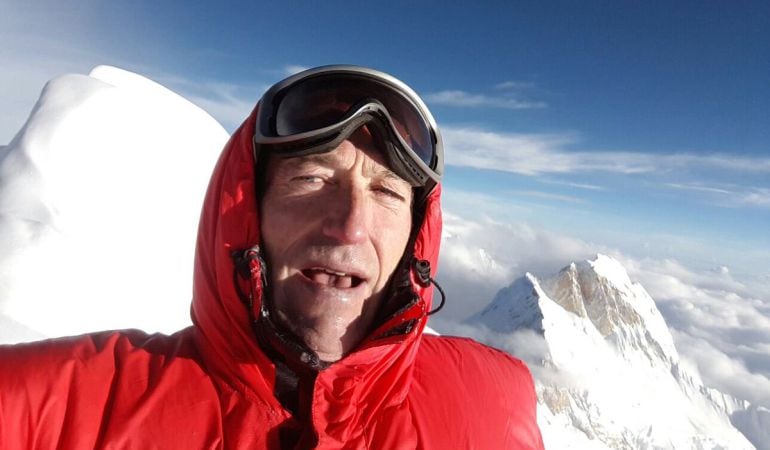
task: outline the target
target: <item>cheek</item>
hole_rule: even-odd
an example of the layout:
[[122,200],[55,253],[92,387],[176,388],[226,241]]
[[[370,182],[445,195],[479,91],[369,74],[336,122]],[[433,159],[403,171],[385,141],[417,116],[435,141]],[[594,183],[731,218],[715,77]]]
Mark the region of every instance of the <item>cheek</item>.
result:
[[269,257],[274,260],[282,258],[295,245],[301,242],[313,227],[317,227],[318,218],[322,216],[319,206],[319,202],[300,201],[283,197],[266,195],[261,204],[261,223],[260,228],[263,246],[267,251]]
[[290,214],[287,214],[286,209],[281,207],[276,203],[279,201],[269,196],[265,196],[261,205],[261,221],[260,228],[263,246],[267,252],[270,260],[282,254],[288,240],[290,240],[291,229],[288,225],[291,221]]
[[378,234],[383,257],[382,260],[383,269],[391,273],[395,268],[403,255],[407,245],[411,229],[411,214],[404,214],[394,220],[388,221],[387,225],[381,227]]

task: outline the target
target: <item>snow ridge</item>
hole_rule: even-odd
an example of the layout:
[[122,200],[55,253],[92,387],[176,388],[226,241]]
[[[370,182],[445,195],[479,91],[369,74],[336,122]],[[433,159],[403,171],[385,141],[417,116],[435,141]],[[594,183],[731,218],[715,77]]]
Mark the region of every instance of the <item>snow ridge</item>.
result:
[[595,260],[571,264],[560,272],[557,276],[544,282],[545,290],[550,298],[569,311],[583,317],[587,317],[605,339],[612,341],[619,352],[627,357],[634,355],[646,358],[653,365],[660,361],[675,365],[679,360],[679,356],[674,346],[673,339],[662,316],[655,305],[654,301],[640,284],[631,282],[627,273],[620,263],[610,257],[599,254]]
[[515,350],[517,354],[525,354],[536,379],[540,405],[538,419],[548,448],[599,448],[626,449],[650,448],[693,449],[755,449],[748,437],[760,448],[768,414],[741,401],[704,386],[699,377],[682,366],[671,335],[654,301],[640,284],[632,282],[621,264],[609,256],[597,255],[596,259],[570,264],[555,275],[542,281],[528,273],[500,291],[487,308],[469,320],[515,342],[522,333],[536,333],[544,343],[530,346],[543,349],[532,358],[530,349]]
[[139,75],[113,67],[98,66],[89,75],[67,74],[48,82],[24,126],[7,146],[0,149],[0,274],[0,323],[13,324],[0,327],[0,344],[107,329],[140,327],[147,331],[172,332],[189,324],[189,294],[191,285],[194,244],[201,203],[212,168],[229,134],[206,112],[166,88]]

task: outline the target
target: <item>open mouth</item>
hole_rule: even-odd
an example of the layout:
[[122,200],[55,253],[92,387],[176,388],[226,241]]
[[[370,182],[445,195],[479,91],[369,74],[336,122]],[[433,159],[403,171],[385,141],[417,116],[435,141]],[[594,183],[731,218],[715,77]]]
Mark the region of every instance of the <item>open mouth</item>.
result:
[[355,275],[331,270],[326,268],[321,268],[316,267],[305,269],[301,271],[304,276],[318,284],[331,287],[343,289],[356,287],[362,283],[363,279]]

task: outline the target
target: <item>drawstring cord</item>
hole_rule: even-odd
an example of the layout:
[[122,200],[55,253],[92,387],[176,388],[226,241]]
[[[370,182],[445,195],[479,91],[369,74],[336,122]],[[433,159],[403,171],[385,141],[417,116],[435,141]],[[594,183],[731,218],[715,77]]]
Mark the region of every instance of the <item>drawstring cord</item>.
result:
[[446,296],[444,291],[440,286],[433,278],[429,278],[429,280],[438,290],[441,295],[441,300],[439,306],[426,314],[428,316],[432,315],[438,312],[444,307],[446,300]]
[[439,306],[433,310],[427,313],[427,316],[433,315],[441,310],[445,305],[446,299],[446,295],[444,291],[436,281],[430,275],[430,262],[427,260],[423,260],[415,259],[413,265],[419,281],[423,287],[427,287],[432,283],[438,290],[441,295],[441,300]]
[[[267,286],[267,281],[266,274],[264,269],[265,265],[260,253],[260,247],[256,245],[245,250],[232,252],[231,256],[234,262],[233,280],[235,288],[240,299],[249,309],[253,315],[253,305],[254,299],[258,292],[264,291]],[[246,295],[241,288],[239,280],[239,275],[242,279],[249,280],[251,289],[250,295]]]

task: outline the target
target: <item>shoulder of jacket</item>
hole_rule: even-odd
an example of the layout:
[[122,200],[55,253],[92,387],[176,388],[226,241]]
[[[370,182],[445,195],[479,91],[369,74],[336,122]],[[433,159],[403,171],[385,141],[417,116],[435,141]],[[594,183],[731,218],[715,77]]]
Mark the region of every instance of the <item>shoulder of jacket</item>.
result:
[[0,371],[0,384],[11,378],[25,382],[52,377],[65,371],[72,373],[84,370],[106,372],[122,365],[125,361],[138,358],[148,360],[156,357],[181,356],[192,356],[194,349],[184,331],[170,336],[159,334],[150,334],[137,330],[121,330],[92,333],[76,336],[56,338],[20,344],[0,346],[0,364],[10,367],[14,367],[14,371]]
[[529,373],[529,370],[524,362],[508,353],[496,348],[479,342],[471,338],[455,336],[447,336],[425,335],[423,341],[421,348],[427,355],[441,355],[445,356],[451,354],[462,355],[464,360],[468,358],[473,358],[482,362],[507,366],[514,370],[523,370]]
[[[213,389],[208,384],[194,383],[198,390],[190,389],[191,383],[207,378],[200,366],[191,337],[191,332],[187,329],[170,336],[146,333],[136,330],[109,331],[10,346],[0,346],[0,425],[0,448],[96,448],[104,430],[131,430],[123,426],[147,427],[163,422],[159,412],[167,413],[175,408],[164,409],[158,406],[173,404],[182,411],[200,404]],[[181,386],[184,393],[185,407],[179,406]],[[13,435],[3,437],[3,431],[12,427]]]
[[453,376],[468,380],[474,380],[485,379],[490,381],[487,385],[493,388],[505,386],[509,389],[515,389],[517,386],[526,391],[534,391],[534,383],[530,370],[523,361],[503,351],[466,337],[423,335],[417,361],[419,369],[445,376]]

